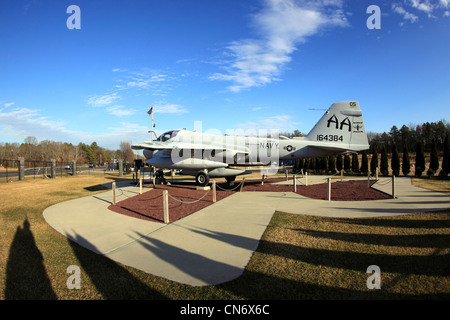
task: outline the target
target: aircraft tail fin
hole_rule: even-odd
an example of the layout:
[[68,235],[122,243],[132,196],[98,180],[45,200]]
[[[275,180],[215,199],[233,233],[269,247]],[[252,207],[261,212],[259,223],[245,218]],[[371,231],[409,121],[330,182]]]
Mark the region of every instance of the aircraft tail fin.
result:
[[357,101],[344,101],[334,103],[326,112],[319,121],[307,135],[305,139],[317,142],[322,142],[324,147],[329,143],[351,151],[360,151],[369,149],[369,144],[362,117],[362,112]]

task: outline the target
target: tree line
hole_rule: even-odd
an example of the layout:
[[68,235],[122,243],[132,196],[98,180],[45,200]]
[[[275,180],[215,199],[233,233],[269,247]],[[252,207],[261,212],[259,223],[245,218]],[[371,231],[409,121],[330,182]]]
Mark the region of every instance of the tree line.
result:
[[347,173],[360,174],[366,175],[369,173],[375,176],[377,169],[379,174],[387,176],[392,175],[398,176],[402,175],[407,176],[411,174],[417,177],[421,177],[424,174],[431,177],[437,174],[441,177],[447,177],[450,172],[450,151],[449,132],[447,132],[442,143],[442,150],[438,149],[437,139],[431,139],[430,151],[426,153],[422,140],[417,140],[414,149],[414,153],[409,152],[407,145],[403,145],[403,152],[400,153],[396,143],[391,141],[378,147],[371,145],[371,153],[364,151],[358,154],[351,154],[325,157],[321,158],[309,158],[296,160],[294,166],[297,171],[304,170],[309,170],[321,173],[335,173],[343,170]]
[[90,144],[80,143],[76,145],[70,143],[45,140],[39,142],[35,137],[30,136],[25,139],[23,143],[6,143],[0,142],[0,161],[11,160],[16,160],[20,157],[24,157],[26,161],[48,161],[53,158],[58,162],[70,163],[74,159],[77,163],[84,164],[88,163],[101,164],[107,162],[111,162],[111,159],[120,159],[126,161],[133,162],[135,157],[129,142],[123,140],[120,144],[120,148],[116,150],[111,150],[98,146],[95,141]]
[[[342,170],[349,172],[365,174],[369,173],[375,174],[376,167],[382,175],[408,175],[412,174],[419,177],[425,174],[431,176],[438,174],[446,177],[450,172],[449,155],[449,144],[450,124],[444,120],[441,121],[408,126],[404,125],[399,129],[394,125],[388,133],[368,133],[370,149],[359,154],[334,156],[323,158],[303,159],[295,161],[295,168],[299,170],[304,169],[325,172],[334,172]],[[80,142],[77,146],[69,143],[44,140],[39,142],[35,137],[29,136],[21,143],[6,143],[0,142],[0,160],[15,160],[19,157],[23,157],[27,160],[36,161],[47,161],[54,158],[58,162],[70,162],[75,159],[79,163],[98,163],[111,162],[111,159],[118,159],[131,162],[136,158],[131,148],[131,143],[123,140],[120,144],[120,148],[116,150],[110,150],[99,146],[94,141],[90,145]],[[287,137],[304,136],[300,131],[296,130],[292,133],[281,133]]]
[[378,133],[368,132],[369,143],[371,148],[369,153],[373,153],[375,148],[380,151],[383,145],[388,150],[392,150],[394,144],[398,147],[403,149],[405,146],[409,152],[414,152],[418,151],[418,142],[421,142],[424,152],[431,152],[434,142],[438,150],[443,150],[446,135],[450,132],[450,124],[445,119],[437,122],[427,122],[420,125],[411,124],[408,126],[404,125],[399,129],[394,125],[389,132]]

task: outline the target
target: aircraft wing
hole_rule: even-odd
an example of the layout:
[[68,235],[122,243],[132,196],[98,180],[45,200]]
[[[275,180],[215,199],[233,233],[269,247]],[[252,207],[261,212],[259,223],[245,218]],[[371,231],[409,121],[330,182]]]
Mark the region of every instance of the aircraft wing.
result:
[[151,150],[167,150],[178,149],[201,150],[219,150],[229,152],[247,154],[249,153],[248,147],[236,145],[231,147],[226,146],[218,144],[203,144],[199,143],[179,142],[168,142],[151,141],[143,143],[133,144],[130,149],[136,150],[140,150],[144,149]]
[[133,144],[131,147],[131,149],[136,150],[140,150],[144,149],[151,150],[156,150],[171,149],[171,147],[166,143],[162,143],[158,141],[153,141],[149,142],[145,142],[137,144]]

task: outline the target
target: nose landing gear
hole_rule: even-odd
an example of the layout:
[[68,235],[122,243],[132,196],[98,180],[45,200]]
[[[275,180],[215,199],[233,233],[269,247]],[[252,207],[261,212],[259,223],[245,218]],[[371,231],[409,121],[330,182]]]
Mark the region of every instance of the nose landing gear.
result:
[[209,182],[209,177],[208,173],[204,171],[201,171],[197,173],[196,178],[195,180],[198,185],[202,186],[206,186]]

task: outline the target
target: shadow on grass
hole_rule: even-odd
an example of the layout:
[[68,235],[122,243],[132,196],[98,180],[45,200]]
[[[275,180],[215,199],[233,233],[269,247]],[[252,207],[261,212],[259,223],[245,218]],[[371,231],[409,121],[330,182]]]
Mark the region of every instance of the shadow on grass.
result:
[[416,229],[426,229],[433,228],[431,229],[450,228],[450,209],[438,211],[433,213],[437,217],[433,219],[419,219],[420,214],[416,214],[413,216],[401,216],[393,218],[359,218],[355,219],[322,217],[322,219],[331,222],[342,224],[359,225],[363,226],[380,227],[407,229],[413,228]]
[[[367,274],[361,277],[361,289],[356,289],[342,288],[324,285],[320,285],[312,283],[308,283],[308,279],[300,279],[297,281],[262,273],[245,270],[243,275],[238,279],[228,283],[216,287],[228,291],[245,299],[256,300],[264,300],[268,299],[273,300],[417,300],[425,300],[429,299],[440,300],[444,299],[449,300],[450,294],[408,294],[396,293],[389,290],[382,280],[381,290],[370,290],[366,288],[366,280],[371,275]],[[245,287],[242,283],[246,283]]]
[[450,254],[418,255],[403,255],[371,253],[366,253],[347,251],[328,250],[313,248],[306,248],[290,244],[276,243],[270,243],[270,245],[262,247],[271,248],[268,250],[262,249],[258,251],[304,262],[317,266],[323,266],[365,272],[368,266],[373,265],[378,265],[382,271],[391,273],[423,275],[443,277],[448,277],[450,274]]
[[30,224],[27,219],[23,222],[23,227],[18,226],[10,248],[6,271],[5,299],[10,300],[53,300],[58,298],[53,290],[43,262],[43,257],[40,251],[36,245],[35,240],[30,228]]
[[406,235],[367,234],[361,233],[352,233],[328,231],[308,230],[298,228],[294,230],[312,237],[333,240],[343,241],[347,242],[365,244],[395,247],[406,247],[425,248],[444,249],[449,247],[450,241],[450,234],[428,234]]
[[87,244],[91,247],[96,248],[88,240],[77,234],[74,239],[76,242],[69,240],[68,241],[81,265],[81,267],[90,279],[101,295],[106,299],[112,300],[125,299],[167,299],[164,295],[142,282],[134,276],[127,270],[111,259],[95,253],[77,244],[78,241]]
[[[326,271],[322,280],[323,284],[319,284],[314,280],[302,277],[302,272],[298,269],[291,270],[299,274],[298,279],[289,279],[292,275],[290,270],[280,270],[277,274],[271,273],[267,274],[252,270],[248,266],[240,278],[217,287],[247,299],[254,299],[301,300],[305,299],[334,300],[408,300],[417,299],[421,300],[428,299],[441,300],[450,298],[450,294],[446,292],[416,293],[414,289],[410,292],[395,292],[390,289],[400,282],[409,281],[409,276],[413,274],[435,275],[444,277],[449,274],[448,267],[449,255],[428,257],[414,256],[401,257],[378,254],[365,254],[353,252],[343,252],[312,248],[305,248],[289,244],[277,243],[262,240],[258,248],[258,254],[275,255],[284,259],[292,259],[308,265],[319,273],[324,272],[324,268],[333,268],[351,271],[343,279],[342,275],[335,275],[340,278],[336,280],[331,272]],[[366,287],[366,282],[371,274],[366,273],[367,267],[374,264],[381,267],[381,290],[371,290]],[[383,273],[394,273],[394,277],[384,281]],[[343,287],[336,287],[331,283],[341,283]],[[325,284],[328,276],[330,285]]]

